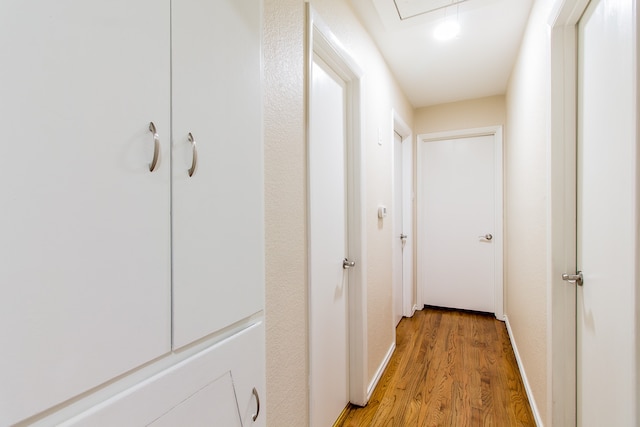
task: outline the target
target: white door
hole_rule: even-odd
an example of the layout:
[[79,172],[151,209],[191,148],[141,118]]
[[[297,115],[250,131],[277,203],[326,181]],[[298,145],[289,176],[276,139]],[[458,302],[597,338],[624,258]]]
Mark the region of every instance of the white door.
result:
[[[170,1],[126,0],[92,2],[32,0],[0,2],[0,70],[0,120],[2,131],[2,153],[0,157],[0,274],[0,337],[3,343],[0,370],[0,425],[9,425],[70,398],[170,351],[170,195],[169,190],[170,74]],[[159,136],[160,162],[150,171],[155,145],[149,127],[152,120]]]
[[577,268],[583,272],[584,285],[577,288],[577,386],[578,426],[637,426],[637,336],[636,325],[638,241],[637,144],[636,122],[637,114],[636,86],[635,2],[631,0],[593,0],[579,23],[578,72],[578,225]]
[[[220,0],[205,2],[197,0],[174,0],[172,4],[172,83],[173,159],[172,163],[173,279],[173,348],[185,345],[262,310],[264,296],[263,239],[263,193],[261,94],[261,21],[259,0]],[[193,174],[188,173],[194,164]]]
[[310,413],[312,427],[331,426],[348,403],[349,354],[348,349],[348,315],[347,304],[349,269],[343,267],[343,261],[347,256],[346,153],[346,99],[345,83],[320,59],[315,56],[312,68],[312,81],[310,97],[309,160],[309,226],[310,322]]
[[406,235],[403,226],[404,216],[403,201],[404,197],[403,186],[403,147],[402,138],[399,134],[394,132],[394,151],[393,174],[394,183],[393,190],[393,209],[392,213],[393,221],[393,239],[392,243],[393,269],[393,302],[394,324],[397,325],[403,317],[403,288],[404,284],[403,277],[404,267],[403,256],[403,252],[406,240]]
[[496,200],[499,196],[496,190],[496,155],[497,137],[493,135],[483,135],[421,142],[420,151],[420,232],[419,265],[424,304],[429,305],[496,313],[496,253],[501,241],[501,227],[497,226]]

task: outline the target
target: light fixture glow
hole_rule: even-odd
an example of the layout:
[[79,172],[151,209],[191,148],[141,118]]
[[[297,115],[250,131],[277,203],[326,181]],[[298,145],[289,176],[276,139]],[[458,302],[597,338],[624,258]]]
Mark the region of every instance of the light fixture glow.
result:
[[450,40],[454,38],[459,34],[460,30],[460,26],[457,20],[446,20],[439,24],[435,29],[433,34],[436,39],[442,41]]

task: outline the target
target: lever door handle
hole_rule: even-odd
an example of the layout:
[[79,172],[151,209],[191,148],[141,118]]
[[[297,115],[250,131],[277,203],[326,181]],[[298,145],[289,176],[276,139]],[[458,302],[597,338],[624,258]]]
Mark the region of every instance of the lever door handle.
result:
[[405,240],[407,237],[407,235],[405,234],[401,234],[400,237],[401,240]]
[[562,279],[571,283],[577,284],[578,286],[582,286],[583,284],[583,275],[581,271],[577,271],[576,274],[570,274],[566,273],[562,274]]
[[346,258],[344,258],[343,263],[343,269],[347,269],[355,266],[355,261],[351,261]]
[[493,238],[492,234],[484,234],[486,235],[479,236],[479,238],[484,239],[488,241],[491,241]]

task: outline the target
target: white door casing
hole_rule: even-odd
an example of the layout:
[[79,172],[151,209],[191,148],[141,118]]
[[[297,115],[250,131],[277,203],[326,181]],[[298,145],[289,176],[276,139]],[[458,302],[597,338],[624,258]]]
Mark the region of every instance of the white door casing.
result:
[[403,227],[406,237],[403,249],[403,298],[404,304],[403,309],[404,315],[408,317],[412,316],[416,308],[416,296],[414,266],[415,247],[414,224],[414,188],[413,139],[406,126],[403,136],[403,210]]
[[424,135],[418,136],[418,284],[419,300],[422,304],[491,312],[499,319],[503,319],[502,224],[502,131],[500,126]]
[[393,221],[392,254],[393,282],[393,310],[394,326],[397,326],[403,316],[404,296],[404,282],[403,278],[404,268],[403,253],[406,240],[403,225],[404,217],[403,200],[404,202],[403,181],[403,145],[402,138],[399,134],[394,132],[393,145],[393,207],[391,212]]
[[635,30],[636,13],[633,0],[592,0],[578,24],[578,51],[577,212],[577,270],[583,271],[584,286],[577,286],[577,423],[581,426],[622,425],[637,425],[637,345],[636,316],[638,243],[637,146],[637,82]]
[[[394,148],[393,164],[394,174],[393,197],[394,203],[401,203],[402,219],[402,232],[406,237],[402,246],[402,303],[401,312],[403,316],[410,317],[416,308],[416,294],[414,276],[414,228],[413,223],[414,219],[414,189],[413,141],[410,127],[406,123],[395,110],[392,110],[391,125],[393,130],[391,138],[395,139],[399,134],[401,142],[402,149],[400,154],[397,154]],[[396,201],[396,188],[400,188],[402,193],[401,201]],[[396,243],[396,235],[401,233],[394,230],[392,238],[392,248]],[[401,154],[402,162],[396,167],[396,157]],[[396,168],[401,168],[402,174],[397,177],[395,172]]]
[[[354,404],[365,405],[369,399],[368,388],[366,347],[367,343],[366,312],[366,240],[363,217],[365,198],[364,183],[363,150],[361,139],[361,80],[362,72],[351,56],[337,40],[335,36],[307,3],[308,42],[307,49],[308,76],[312,77],[313,57],[325,62],[335,75],[344,82],[345,110],[345,172],[346,194],[345,203],[348,214],[346,220],[346,239],[348,243],[347,254],[343,254],[340,261],[346,256],[357,264],[348,271],[348,351],[349,357],[348,400]],[[314,326],[312,316],[314,301],[310,298],[309,303],[310,319],[309,334],[311,348],[313,345],[312,333]],[[313,271],[312,254],[309,252],[309,278],[310,296],[313,288],[312,279]],[[310,249],[313,245],[309,217],[308,237]],[[311,212],[311,184],[309,183],[308,193],[309,205],[309,212]],[[307,106],[307,122],[309,127],[311,107]],[[308,166],[313,160],[308,152]],[[310,378],[311,384],[313,389],[313,378]],[[309,182],[311,177],[309,170]]]
[[[601,10],[586,12],[589,0],[562,1],[550,14],[552,87],[550,156],[551,226],[549,283],[551,299],[550,325],[551,331],[548,407],[552,408],[550,416],[554,425],[636,425],[638,417],[637,361],[629,366],[630,341],[639,344],[631,329],[638,330],[638,319],[628,321],[630,305],[638,306],[638,292],[633,289],[638,278],[629,279],[629,238],[637,239],[637,164],[636,160],[637,135],[629,126],[637,115],[637,86],[633,83],[637,78],[637,11],[631,1],[593,2],[592,7]],[[562,273],[575,273],[579,268],[584,270],[584,289],[562,280]],[[590,20],[586,35],[583,21],[580,37],[583,50],[585,40],[590,53],[585,57],[578,51],[578,26],[581,19]],[[594,256],[594,241],[598,253],[626,251],[614,265],[609,265],[609,253],[599,259]],[[584,346],[597,343],[595,353],[584,356]],[[576,389],[597,382],[599,389],[583,392]],[[605,38],[601,33],[592,45],[588,40],[602,30],[607,27]],[[620,236],[621,231],[625,234],[614,248],[610,241]],[[576,219],[579,215],[581,239],[577,238]],[[576,151],[581,151],[581,165],[577,167]],[[599,402],[595,395],[600,391],[607,393]],[[629,340],[619,348],[614,340]],[[600,342],[603,329],[608,336]],[[616,354],[603,356],[608,349]],[[582,140],[577,150],[578,132]],[[582,194],[577,196],[577,180]],[[592,160],[601,155],[602,163]],[[583,71],[578,72],[578,57]],[[581,93],[577,92],[579,74]],[[635,182],[636,191],[628,192]],[[576,359],[581,359],[580,367],[576,367]],[[597,207],[591,206],[601,196]],[[618,321],[611,329],[611,321],[625,319]],[[604,307],[597,298],[603,296]],[[620,380],[622,369],[627,375]],[[613,162],[616,170],[609,171]],[[631,215],[636,222],[630,223]]]

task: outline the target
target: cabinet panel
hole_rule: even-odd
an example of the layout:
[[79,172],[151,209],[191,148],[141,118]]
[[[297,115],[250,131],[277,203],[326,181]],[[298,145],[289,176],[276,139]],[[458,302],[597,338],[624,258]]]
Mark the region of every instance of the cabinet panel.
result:
[[[62,426],[86,427],[135,426],[150,425],[202,425],[260,427],[267,425],[264,410],[265,383],[264,376],[264,323],[258,322],[223,341],[158,374],[103,403],[59,425]],[[212,419],[217,421],[213,423],[206,422]]]
[[[170,350],[170,196],[169,192],[170,12],[169,0],[114,0],[101,2],[26,0],[7,0],[0,2],[0,114],[2,146],[0,156],[0,286],[0,338],[2,342],[2,362],[0,366],[0,425],[10,424],[59,403],[154,358]],[[148,171],[154,143],[148,127],[151,120],[157,125],[164,156],[155,172]]]
[[228,372],[191,396],[150,424],[151,427],[173,427],[181,425],[196,426],[213,426],[217,425],[227,427],[242,427],[231,376]]
[[[264,274],[262,132],[261,109],[261,0],[222,0],[205,2],[197,0],[177,0],[172,3],[172,62],[173,177],[172,200],[173,232],[173,278],[174,348],[187,344],[262,309]],[[198,162],[194,176],[187,174],[193,160],[193,148],[187,137],[190,132],[196,142]]]

